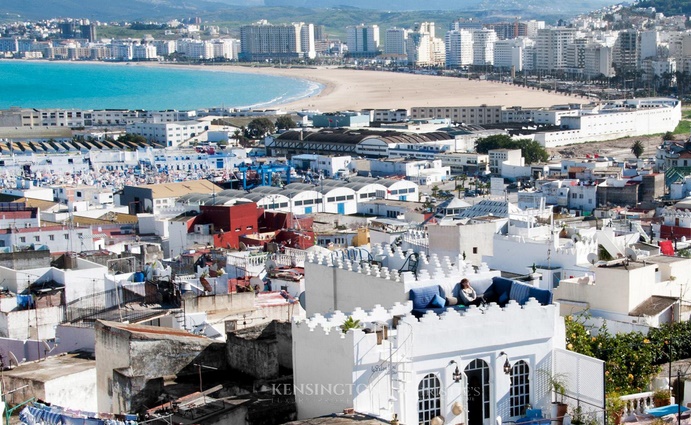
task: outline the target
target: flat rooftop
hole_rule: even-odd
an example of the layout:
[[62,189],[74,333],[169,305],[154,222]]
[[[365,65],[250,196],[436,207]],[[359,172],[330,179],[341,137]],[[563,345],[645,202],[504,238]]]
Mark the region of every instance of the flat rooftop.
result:
[[37,362],[25,363],[13,369],[4,371],[3,373],[5,378],[18,379],[43,383],[51,381],[77,373],[88,371],[96,368],[96,364],[95,360],[86,359],[78,354],[66,354],[47,358]]

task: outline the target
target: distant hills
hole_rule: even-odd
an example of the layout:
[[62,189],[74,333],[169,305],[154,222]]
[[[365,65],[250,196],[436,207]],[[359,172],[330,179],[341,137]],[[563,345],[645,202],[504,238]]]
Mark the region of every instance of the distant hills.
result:
[[212,0],[120,0],[116,1],[102,0],[0,0],[0,19],[14,21],[19,19],[24,20],[35,20],[62,17],[85,18],[102,21],[165,19],[186,17],[209,13],[228,8],[230,4]]
[[[344,23],[350,25],[362,22],[381,22],[374,19],[372,10],[404,14],[413,11],[420,16],[446,16],[450,14],[457,16],[495,17],[554,20],[561,18],[567,19],[577,14],[588,12],[609,4],[613,0],[586,0],[575,2],[556,2],[549,0],[357,0],[120,0],[116,1],[102,0],[0,0],[0,20],[8,21],[23,20],[34,20],[59,17],[85,18],[102,21],[163,20],[199,16],[206,22],[240,22],[239,16],[257,16],[269,20],[281,21],[286,18],[325,25],[329,25],[312,18],[331,14],[332,21],[342,14],[345,20],[353,18],[358,20]],[[672,4],[680,0],[665,0]],[[440,20],[439,24],[447,24]]]
[[638,3],[638,7],[654,7],[657,12],[661,12],[666,16],[681,15],[679,14],[691,15],[691,0],[644,0]]

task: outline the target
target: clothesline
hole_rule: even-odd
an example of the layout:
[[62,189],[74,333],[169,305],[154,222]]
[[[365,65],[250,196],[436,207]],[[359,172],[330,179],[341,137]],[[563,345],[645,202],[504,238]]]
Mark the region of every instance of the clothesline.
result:
[[120,415],[88,412],[76,411],[55,406],[50,406],[39,403],[35,403],[24,408],[20,413],[19,417],[22,424],[31,425],[138,425],[138,416],[132,414]]

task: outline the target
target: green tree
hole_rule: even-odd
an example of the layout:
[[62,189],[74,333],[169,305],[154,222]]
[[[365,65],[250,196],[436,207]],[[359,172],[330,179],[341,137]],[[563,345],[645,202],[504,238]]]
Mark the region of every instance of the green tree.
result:
[[656,362],[658,354],[662,351],[658,342],[640,332],[622,333],[611,335],[605,324],[598,330],[598,336],[591,336],[580,318],[571,316],[565,319],[567,342],[567,349],[597,358],[605,362],[605,387],[607,393],[615,392],[622,394],[630,394],[643,391],[648,387],[651,378],[660,371],[660,367]]
[[148,140],[143,136],[130,133],[128,133],[118,137],[117,141],[123,143],[130,142],[128,143],[133,143],[137,145],[146,144],[148,143]]
[[278,117],[275,123],[276,128],[279,129],[289,129],[294,128],[297,126],[296,122],[292,119],[291,115],[283,115]]
[[487,154],[489,150],[505,148],[511,148],[515,146],[513,141],[510,136],[501,134],[502,135],[494,135],[483,138],[478,139],[476,142],[476,153]]
[[501,134],[478,139],[476,143],[476,152],[486,154],[489,150],[498,149],[520,149],[526,163],[529,164],[548,161],[549,155],[545,149],[537,142],[529,139],[522,139],[514,140],[508,135]]
[[267,118],[263,117],[254,119],[248,123],[247,127],[246,132],[247,137],[256,139],[261,138],[271,133],[275,132],[275,127],[273,122]]
[[522,139],[517,141],[518,145],[521,150],[526,163],[529,164],[544,162],[549,161],[549,155],[545,149],[536,141],[526,139]]
[[640,140],[636,140],[631,147],[631,151],[637,159],[642,155],[645,149],[643,144]]
[[673,132],[667,131],[663,136],[663,140],[666,141],[670,141],[675,139],[674,134]]

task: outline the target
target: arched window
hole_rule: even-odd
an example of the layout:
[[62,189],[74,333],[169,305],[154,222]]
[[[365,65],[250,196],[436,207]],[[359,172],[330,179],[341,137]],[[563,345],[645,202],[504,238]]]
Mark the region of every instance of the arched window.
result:
[[529,368],[527,363],[521,360],[516,362],[512,367],[510,376],[511,380],[510,393],[510,415],[513,417],[522,415],[524,407],[529,404],[530,390],[529,385]]
[[429,424],[431,419],[441,415],[441,385],[439,379],[433,374],[427,374],[420,382],[418,388],[418,401],[419,423],[421,425],[425,425]]

